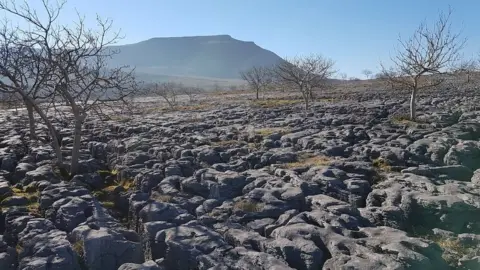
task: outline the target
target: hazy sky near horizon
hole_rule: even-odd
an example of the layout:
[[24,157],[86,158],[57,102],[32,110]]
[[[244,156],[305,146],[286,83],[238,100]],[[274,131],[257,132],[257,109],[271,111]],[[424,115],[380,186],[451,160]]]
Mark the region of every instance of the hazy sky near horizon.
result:
[[[480,33],[478,29],[480,22],[480,1],[476,0],[449,1],[445,0],[320,0],[157,0],[69,0],[61,17],[62,23],[70,23],[76,15],[75,9],[89,20],[94,20],[96,15],[114,20],[114,25],[125,37],[119,44],[134,43],[155,37],[189,36],[227,34],[239,40],[252,41],[264,48],[272,51],[282,57],[313,53],[319,53],[336,61],[336,68],[350,76],[362,77],[361,70],[369,69],[377,73],[380,61],[387,61],[394,50],[399,34],[403,37],[410,36],[423,20],[430,24],[437,19],[439,11],[448,9],[449,5],[453,8],[452,22],[454,30],[462,30],[463,36],[469,38],[463,54],[467,57],[475,57],[480,51]],[[39,7],[41,0],[27,0],[33,8]]]

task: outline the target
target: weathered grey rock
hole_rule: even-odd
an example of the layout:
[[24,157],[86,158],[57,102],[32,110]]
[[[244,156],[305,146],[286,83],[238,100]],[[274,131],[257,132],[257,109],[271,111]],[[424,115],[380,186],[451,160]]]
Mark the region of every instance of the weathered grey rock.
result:
[[470,181],[473,175],[473,171],[465,166],[461,165],[451,165],[449,166],[429,167],[425,166],[417,167],[410,167],[401,171],[403,173],[411,173],[428,177],[440,178],[456,180],[461,181]]
[[74,252],[70,243],[67,239],[66,233],[55,229],[52,223],[44,219],[32,219],[26,223],[25,228],[19,235],[19,246],[21,251],[19,255],[19,262],[18,269],[68,269],[81,270],[78,255]]
[[39,167],[32,171],[26,172],[24,182],[23,180],[22,184],[26,185],[34,181],[41,181],[45,180],[50,182],[54,184],[60,182],[60,181],[54,173],[52,169],[51,165],[44,165]]
[[159,221],[163,221],[180,225],[195,218],[190,215],[187,211],[172,203],[153,202],[146,205],[140,210],[139,215],[141,222]]
[[18,181],[24,178],[27,172],[35,170],[36,166],[34,164],[22,162],[20,163],[18,163],[15,168],[14,175],[15,180]]
[[75,175],[70,181],[73,183],[87,187],[94,190],[98,190],[104,188],[105,186],[104,180],[101,177],[96,171],[95,173],[79,174]]
[[476,141],[460,141],[459,143],[451,147],[445,156],[444,159],[445,164],[450,165],[463,165],[467,167],[472,170],[476,170],[476,169],[480,168],[480,143]]
[[11,270],[15,270],[17,262],[16,257],[17,256],[15,248],[8,246],[6,242],[3,241],[3,236],[0,236],[0,269]]
[[191,223],[158,232],[155,238],[156,244],[164,247],[163,252],[160,252],[160,256],[165,258],[165,265],[167,269],[177,269],[181,270],[186,269],[194,269],[198,267],[197,261],[199,256],[204,254],[208,254],[217,249],[226,246],[226,243],[219,234],[203,226],[193,223]]
[[4,180],[4,179],[2,176],[0,179],[0,201],[7,197],[12,195],[12,190],[8,181]]
[[142,264],[126,263],[122,265],[117,269],[119,270],[160,270],[164,268],[159,267],[158,264],[153,261],[146,261],[146,262]]
[[279,238],[271,241],[265,241],[261,244],[262,246],[261,250],[266,253],[282,258],[287,262],[290,267],[301,270],[309,270],[320,269],[324,263],[326,257],[322,251],[311,241],[299,238],[291,240],[283,238]]
[[10,172],[14,172],[17,164],[17,158],[15,154],[11,153],[9,153],[1,154],[1,151],[0,153],[0,169],[3,170]]
[[76,245],[83,245],[83,258],[88,269],[97,270],[117,270],[122,264],[131,263],[141,264],[144,260],[141,243],[129,240],[122,234],[111,229],[102,227],[98,228],[92,228],[88,225],[81,225],[72,231],[72,236],[78,244]]
[[471,179],[471,182],[476,185],[480,186],[480,169],[477,169],[474,173]]
[[153,187],[157,186],[163,178],[163,173],[158,171],[143,171],[141,172],[135,176],[134,181],[135,186],[137,190],[147,193],[151,191]]
[[197,155],[197,160],[200,162],[204,162],[209,165],[212,165],[216,163],[222,163],[223,161],[219,153],[212,149],[208,148],[200,151]]
[[217,269],[253,269],[266,270],[270,269],[283,270],[290,270],[295,268],[290,268],[286,262],[272,255],[266,253],[249,250],[241,247],[237,247],[232,249],[228,248],[218,248],[208,255],[203,255],[198,257],[199,265],[198,270]]
[[79,197],[68,197],[66,198],[60,199],[54,203],[51,208],[46,211],[46,217],[51,219],[54,223],[57,228],[66,232],[70,232],[83,222],[85,222],[90,215],[91,215],[92,207],[91,203],[84,200]]

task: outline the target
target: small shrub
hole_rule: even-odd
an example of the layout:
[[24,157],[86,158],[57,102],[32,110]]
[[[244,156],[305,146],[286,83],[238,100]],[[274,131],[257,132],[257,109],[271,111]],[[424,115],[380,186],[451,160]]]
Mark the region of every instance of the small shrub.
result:
[[213,104],[203,103],[204,104],[200,104],[181,106],[177,106],[176,109],[180,111],[192,111],[207,110],[212,109],[214,105]]
[[241,201],[236,202],[233,207],[234,210],[240,210],[244,212],[258,212],[262,210],[264,206],[263,203],[251,202],[253,201],[245,200],[239,200]]

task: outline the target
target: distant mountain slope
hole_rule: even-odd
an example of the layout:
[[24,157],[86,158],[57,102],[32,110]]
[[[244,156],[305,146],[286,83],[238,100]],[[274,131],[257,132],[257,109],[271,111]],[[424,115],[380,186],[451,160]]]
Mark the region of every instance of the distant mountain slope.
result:
[[135,67],[138,72],[155,75],[189,76],[231,79],[235,79],[240,78],[239,72],[255,66],[270,66],[277,63],[282,60],[279,56],[272,52],[264,49],[258,46],[253,42],[249,42],[237,40],[228,35],[218,35],[216,36],[176,37],[162,38],[154,38],[134,44],[115,46],[110,47],[120,51],[110,62],[111,66],[128,65]]

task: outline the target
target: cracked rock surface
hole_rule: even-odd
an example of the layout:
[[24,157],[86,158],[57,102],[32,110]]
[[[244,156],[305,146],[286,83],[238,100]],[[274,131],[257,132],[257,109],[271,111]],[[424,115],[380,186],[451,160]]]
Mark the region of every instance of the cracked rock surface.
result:
[[[245,101],[201,109],[165,113],[153,112],[132,116],[127,119],[103,121],[90,117],[84,126],[79,174],[70,179],[63,178],[54,164],[54,151],[47,142],[29,142],[25,114],[0,113],[0,269],[91,269],[95,270],[160,269],[172,270],[207,269],[299,269],[303,270],[324,269],[480,269],[480,125],[479,94],[467,91],[461,95],[439,91],[419,96],[418,122],[400,120],[398,115],[406,110],[409,101],[400,95],[363,92],[354,93],[344,100],[318,101],[312,104],[312,113],[305,115],[301,105],[258,107]],[[73,138],[72,129],[58,127],[67,161]],[[46,128],[38,125],[39,137],[46,136]]]

